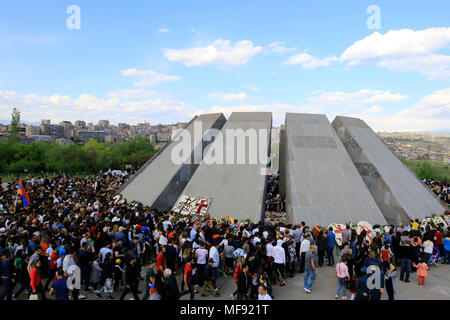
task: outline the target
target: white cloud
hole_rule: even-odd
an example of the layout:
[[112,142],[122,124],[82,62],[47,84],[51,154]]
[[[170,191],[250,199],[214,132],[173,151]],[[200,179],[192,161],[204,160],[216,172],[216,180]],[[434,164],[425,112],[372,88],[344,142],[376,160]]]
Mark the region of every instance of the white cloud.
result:
[[449,130],[450,116],[450,88],[440,90],[436,91],[422,98],[416,105],[391,114],[379,113],[381,114],[369,114],[365,112],[348,113],[347,115],[361,118],[369,124],[374,130],[389,131],[436,131]]
[[426,76],[431,80],[436,79],[446,79],[450,78],[450,56],[443,55],[437,54],[429,54],[424,56],[415,56],[409,57],[388,59],[384,59],[378,62],[378,66],[384,67],[390,70],[395,71],[401,71],[405,72],[410,71],[417,71],[422,74]]
[[273,42],[269,44],[269,47],[271,51],[277,53],[282,54],[295,51],[297,48],[298,47],[293,47],[289,48],[283,45],[286,43],[282,42],[280,42],[276,41],[278,42]]
[[182,63],[187,66],[213,65],[221,68],[242,65],[248,62],[250,58],[262,51],[262,47],[253,45],[252,41],[246,40],[238,41],[233,46],[230,40],[218,39],[211,44],[204,47],[196,47],[188,49],[164,49],[164,55],[169,61]]
[[170,33],[171,32],[170,29],[165,28],[161,28],[156,32],[161,33]]
[[131,69],[122,70],[122,75],[127,76],[135,77],[139,79],[139,81],[135,82],[134,85],[139,87],[152,86],[156,85],[162,82],[175,81],[182,79],[178,76],[171,76],[162,74],[152,70],[139,70],[135,68],[129,68]]
[[382,111],[382,108],[380,106],[376,105],[374,105],[374,106],[367,109],[362,112],[365,113],[377,113]]
[[329,57],[322,59],[318,58],[307,53],[299,53],[288,58],[283,64],[288,65],[295,65],[299,64],[305,69],[314,69],[318,67],[327,67],[331,65],[331,63],[338,60],[338,58],[334,57]]
[[364,106],[368,104],[383,103],[398,101],[407,99],[407,95],[397,94],[393,94],[389,91],[376,90],[366,89],[362,89],[355,92],[349,92],[335,91],[331,92],[317,91],[312,91],[312,96],[309,97],[308,100],[316,104],[321,105],[327,105],[331,106],[336,105],[344,105],[348,107],[357,107]]
[[373,95],[363,100],[364,103],[368,103],[370,104],[374,103],[387,102],[399,101],[407,99],[407,95],[397,94],[393,94],[388,91],[382,91],[379,90],[375,91],[371,91],[370,94],[374,94]]
[[387,58],[411,56],[422,55],[427,54],[444,47],[450,44],[450,28],[430,28],[423,30],[415,31],[410,29],[390,30],[386,34],[382,34],[375,32],[361,40],[357,41],[352,45],[346,49],[344,53],[340,56],[341,61],[358,61],[377,58]]
[[375,63],[379,66],[394,71],[416,71],[426,76],[430,79],[445,79],[450,78],[450,56],[433,53],[437,50],[447,48],[450,43],[450,27],[448,28],[432,28],[416,31],[409,29],[391,30],[384,34],[376,32],[356,42],[347,48],[341,56],[340,61],[352,66],[364,63]]
[[215,92],[207,94],[209,97],[216,98],[224,101],[243,100],[247,98],[247,94],[245,92],[237,93],[224,93]]

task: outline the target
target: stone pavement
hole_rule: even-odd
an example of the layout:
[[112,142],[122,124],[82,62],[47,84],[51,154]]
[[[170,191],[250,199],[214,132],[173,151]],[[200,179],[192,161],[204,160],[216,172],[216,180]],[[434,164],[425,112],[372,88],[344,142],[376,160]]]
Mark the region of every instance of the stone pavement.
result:
[[[286,286],[280,288],[279,284],[273,286],[273,290],[274,300],[333,300],[337,287],[337,281],[334,276],[335,268],[326,266],[319,269],[317,278],[311,294],[304,293],[303,284],[304,274],[295,273],[294,278],[286,278]],[[406,283],[398,281],[399,292],[395,297],[396,300],[450,300],[450,265],[445,265],[439,264],[439,267],[431,267],[426,280],[425,286],[417,286],[418,277],[415,273],[410,276],[410,283]],[[230,295],[237,289],[232,276],[222,276],[218,279],[217,284],[220,288],[220,297],[216,298],[207,292],[207,297],[201,297],[199,293],[195,295],[195,300],[231,300]],[[100,300],[94,293],[81,291],[86,296],[88,300]],[[181,282],[181,269],[177,269],[177,278],[180,288]],[[142,292],[138,296],[143,297],[143,292],[144,281],[140,281],[140,289]],[[190,296],[188,293],[179,300],[189,300]],[[114,293],[113,296],[116,300],[120,297],[120,293]],[[22,300],[26,298],[26,293],[22,293],[19,299]],[[132,298],[132,294],[128,294],[125,298],[126,301]],[[382,299],[387,301],[387,294],[383,293]],[[105,293],[102,299],[106,299]],[[347,294],[349,298],[351,294]],[[19,287],[14,290],[17,291]]]

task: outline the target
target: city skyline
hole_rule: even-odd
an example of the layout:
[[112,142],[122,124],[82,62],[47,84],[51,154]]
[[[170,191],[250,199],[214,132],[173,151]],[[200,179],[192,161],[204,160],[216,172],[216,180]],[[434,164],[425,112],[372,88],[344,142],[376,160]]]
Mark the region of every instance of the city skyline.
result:
[[[8,124],[13,106],[21,110],[23,122],[34,123],[47,118],[53,122],[83,120],[94,123],[107,118],[113,123],[125,122],[133,124],[145,120],[155,123],[188,122],[194,115],[222,112],[228,117],[232,111],[272,111],[275,127],[283,123],[285,112],[324,113],[331,122],[336,115],[360,117],[377,131],[450,132],[450,28],[447,14],[450,10],[449,1],[436,1],[432,3],[412,3],[408,1],[363,1],[307,3],[289,1],[282,5],[257,1],[217,3],[209,1],[163,3],[91,2],[83,0],[50,2],[20,1],[5,4],[0,17],[0,123]],[[77,12],[71,5],[79,9],[79,25],[72,19]]]

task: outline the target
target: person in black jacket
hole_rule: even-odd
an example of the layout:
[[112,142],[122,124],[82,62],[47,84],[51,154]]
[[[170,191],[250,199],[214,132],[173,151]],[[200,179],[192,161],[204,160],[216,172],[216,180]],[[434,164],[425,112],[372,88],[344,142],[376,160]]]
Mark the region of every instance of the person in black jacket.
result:
[[249,269],[247,264],[244,264],[242,270],[242,271],[239,277],[238,284],[238,300],[248,300],[250,286],[251,284],[251,277],[248,272]]
[[171,269],[165,269],[164,274],[164,281],[165,291],[167,295],[167,300],[172,301],[174,301],[179,300],[180,294],[177,283],[175,275],[173,274]]
[[318,235],[317,244],[318,242],[318,267],[322,267],[323,266],[325,253],[328,247],[328,242],[326,237],[324,236],[323,231],[320,231]]
[[173,244],[174,244],[174,238],[173,240],[172,238],[168,240],[168,245],[166,246],[165,259],[167,269],[176,270],[177,252],[177,251]]
[[219,297],[219,291],[215,288],[213,284],[213,280],[215,279],[215,274],[213,264],[214,264],[214,260],[210,258],[207,263],[205,267],[204,274],[204,282],[203,286],[201,290],[201,296],[206,296],[205,292],[207,286],[209,287],[212,293],[215,297]]
[[138,270],[137,262],[137,258],[133,257],[129,263],[126,268],[126,272],[125,276],[126,280],[126,286],[119,300],[123,300],[126,295],[130,292],[132,293],[135,300],[140,300],[137,293],[138,289],[139,280],[139,276],[140,270]]
[[[410,282],[409,279],[411,270],[412,262],[414,259],[414,255],[415,255],[413,246],[411,246],[410,242],[405,242],[400,244],[399,251],[399,257],[401,261],[401,270],[400,279],[401,281]],[[406,272],[406,276],[405,278],[405,274]]]

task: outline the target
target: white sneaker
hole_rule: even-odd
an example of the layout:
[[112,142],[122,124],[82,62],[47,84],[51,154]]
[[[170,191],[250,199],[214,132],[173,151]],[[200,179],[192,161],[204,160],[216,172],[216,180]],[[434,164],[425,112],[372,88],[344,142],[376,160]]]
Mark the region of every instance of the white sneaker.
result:
[[347,299],[347,296],[343,296],[342,298],[343,300]]
[[236,300],[235,296],[232,294],[230,296],[232,300]]
[[339,299],[339,296],[337,295],[334,296],[335,299]]
[[81,299],[86,299],[86,296],[80,294],[78,298]]
[[306,289],[305,287],[305,291],[308,293],[311,293],[311,290],[310,289]]

